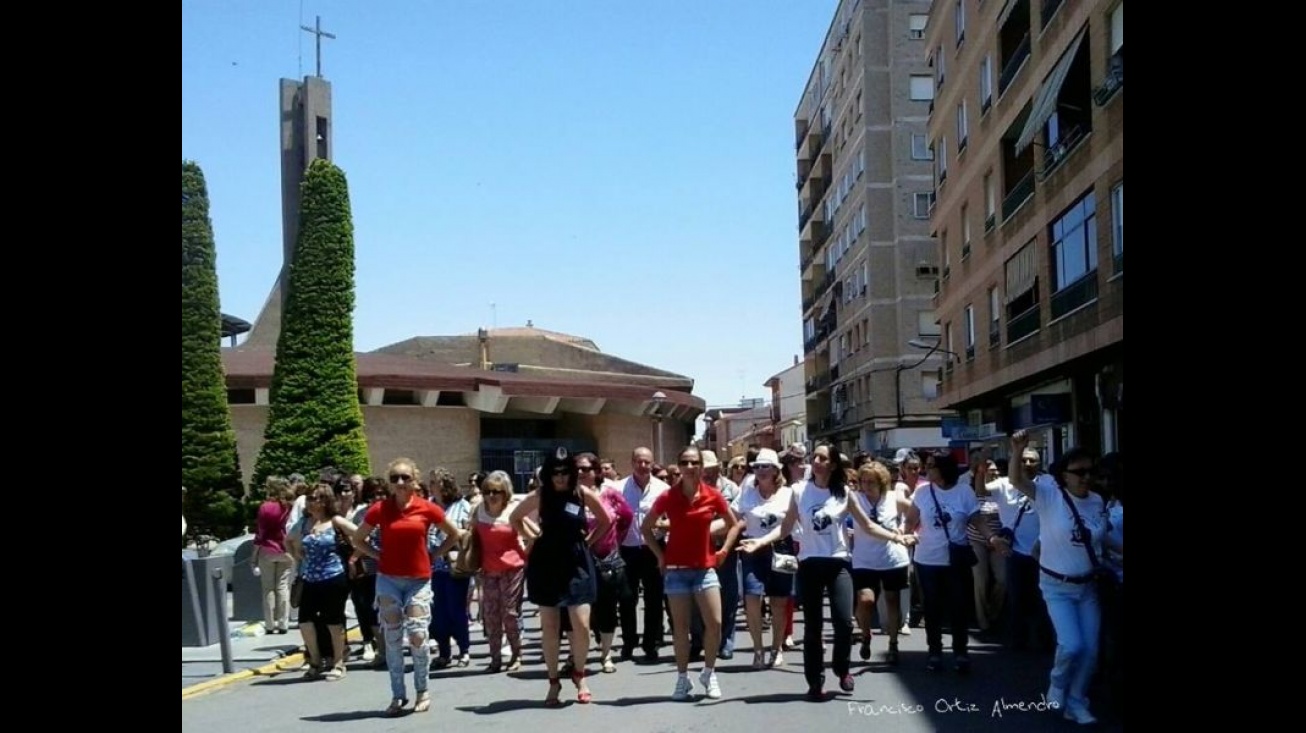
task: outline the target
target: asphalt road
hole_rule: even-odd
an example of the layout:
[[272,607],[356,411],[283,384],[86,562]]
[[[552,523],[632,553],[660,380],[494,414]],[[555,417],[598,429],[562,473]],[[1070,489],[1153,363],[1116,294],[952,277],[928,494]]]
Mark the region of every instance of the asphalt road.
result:
[[[902,664],[893,670],[879,662],[885,641],[877,636],[871,663],[861,663],[854,647],[853,658],[856,690],[850,694],[838,693],[837,681],[827,672],[827,702],[806,702],[801,648],[787,653],[784,669],[753,671],[749,638],[741,625],[735,657],[717,664],[723,698],[708,702],[696,678],[701,662],[690,665],[696,698],[689,703],[669,700],[676,679],[669,646],[663,649],[663,661],[654,665],[619,663],[615,674],[598,674],[597,655],[592,653],[590,686],[595,700],[589,705],[576,704],[573,685],[564,679],[563,709],[543,708],[547,677],[540,661],[538,619],[532,613],[527,617],[526,664],[519,673],[491,675],[484,673],[489,651],[481,632],[473,630],[472,667],[431,672],[432,710],[391,720],[380,715],[390,699],[387,672],[364,669],[356,662],[342,681],[303,681],[296,672],[244,681],[183,701],[183,730],[189,733],[277,733],[318,723],[334,733],[447,729],[453,726],[475,726],[473,730],[522,732],[543,725],[576,733],[743,732],[874,728],[878,731],[1069,731],[1082,729],[1054,713],[1020,708],[1041,701],[1051,657],[1011,652],[979,642],[972,647],[973,673],[967,678],[951,672],[926,673],[924,629],[901,640]],[[1105,721],[1094,730],[1120,731],[1124,725]],[[801,640],[801,613],[795,631]],[[411,698],[411,672],[407,674]]]

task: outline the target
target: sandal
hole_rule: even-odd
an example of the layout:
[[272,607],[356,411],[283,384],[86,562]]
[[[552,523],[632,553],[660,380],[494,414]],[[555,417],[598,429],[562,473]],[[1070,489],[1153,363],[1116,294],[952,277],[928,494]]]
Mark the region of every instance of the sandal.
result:
[[549,690],[545,702],[546,707],[553,708],[560,707],[561,703],[559,697],[561,690],[560,677],[549,677]]
[[616,667],[610,655],[603,657],[602,664],[602,672],[610,674],[616,672]]
[[520,670],[522,665],[520,658],[517,656],[513,656],[510,660],[507,666],[507,672],[516,672]]
[[765,668],[766,664],[764,651],[758,651],[754,653],[752,665],[752,669],[759,670]]
[[397,717],[403,714],[404,708],[407,704],[407,699],[403,699],[395,698],[387,708],[384,713],[386,717]]
[[324,678],[328,681],[338,681],[344,678],[346,674],[346,670],[345,665],[341,664],[335,666],[330,670],[325,673]]
[[415,713],[423,713],[429,711],[431,704],[431,699],[428,692],[422,692],[417,695],[413,711]]
[[304,679],[315,680],[322,678],[324,669],[322,663],[310,663],[307,669],[303,675]]
[[591,702],[592,698],[591,692],[587,689],[582,689],[586,675],[585,670],[577,670],[572,673],[572,680],[577,689],[577,702],[581,704],[587,704]]

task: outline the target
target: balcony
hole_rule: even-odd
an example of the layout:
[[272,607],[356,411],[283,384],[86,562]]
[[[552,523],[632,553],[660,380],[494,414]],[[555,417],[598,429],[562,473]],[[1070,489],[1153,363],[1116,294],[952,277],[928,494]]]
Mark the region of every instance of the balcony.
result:
[[1051,297],[1051,318],[1055,320],[1095,300],[1098,294],[1097,270],[1094,269],[1055,293]]
[[1094,101],[1097,106],[1105,106],[1123,86],[1123,47],[1110,58],[1107,75],[1102,84],[1094,92]]
[[1086,139],[1085,128],[1077,125],[1070,130],[1054,145],[1044,151],[1040,179],[1046,178],[1060,166],[1079,146]]
[[1035,171],[1030,171],[1019,181],[1004,198],[1002,205],[1003,220],[1009,219],[1027,200],[1033,196],[1035,187]]
[[998,95],[1002,95],[1015,78],[1029,56],[1031,43],[1029,35],[1025,35],[1011,57],[1003,67],[998,80]]
[[1038,331],[1041,324],[1039,306],[1036,304],[1024,312],[1013,317],[1009,317],[1007,323],[1007,342],[1009,346]]

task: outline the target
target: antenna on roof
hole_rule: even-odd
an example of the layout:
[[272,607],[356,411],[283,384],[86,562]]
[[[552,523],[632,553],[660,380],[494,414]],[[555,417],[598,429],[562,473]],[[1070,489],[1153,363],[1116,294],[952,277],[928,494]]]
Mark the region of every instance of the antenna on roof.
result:
[[527,323],[526,324],[526,328],[534,328],[533,321],[528,319]]

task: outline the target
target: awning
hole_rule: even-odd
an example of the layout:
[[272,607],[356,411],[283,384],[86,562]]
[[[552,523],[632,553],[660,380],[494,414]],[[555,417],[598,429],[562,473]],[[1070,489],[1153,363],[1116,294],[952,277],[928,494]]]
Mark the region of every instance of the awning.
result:
[[1040,89],[1025,126],[1015,146],[1014,154],[1021,155],[1056,110],[1059,93],[1080,46],[1083,41],[1087,31],[1086,27],[1081,30],[1045,81]]
[[1036,250],[1033,242],[1027,244],[1005,263],[1006,304],[1010,303],[1027,292],[1034,287],[1037,275],[1035,256]]

